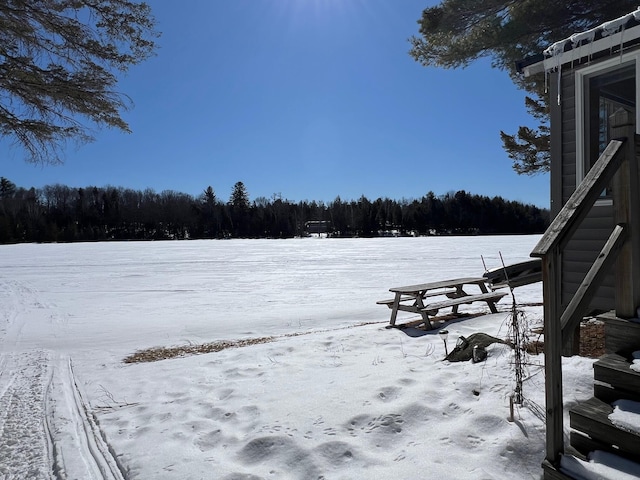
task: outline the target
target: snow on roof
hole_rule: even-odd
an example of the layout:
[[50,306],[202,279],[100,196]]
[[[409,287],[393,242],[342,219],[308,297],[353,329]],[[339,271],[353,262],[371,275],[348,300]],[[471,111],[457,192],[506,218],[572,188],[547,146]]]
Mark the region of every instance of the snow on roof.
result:
[[590,57],[595,53],[610,49],[616,46],[622,47],[625,42],[640,38],[640,6],[636,10],[620,17],[585,31],[575,33],[569,37],[554,43],[543,51],[544,59],[526,66],[522,69],[526,76],[558,68],[563,64],[571,62],[584,57]]
[[544,50],[544,55],[547,57],[560,55],[565,52],[565,48],[569,43],[573,49],[586,43],[591,43],[596,39],[596,34],[600,33],[602,37],[607,37],[619,32],[623,32],[628,24],[633,21],[640,21],[640,7],[635,11],[610,21],[604,23],[587,31],[576,33],[567,38],[560,41],[556,42]]

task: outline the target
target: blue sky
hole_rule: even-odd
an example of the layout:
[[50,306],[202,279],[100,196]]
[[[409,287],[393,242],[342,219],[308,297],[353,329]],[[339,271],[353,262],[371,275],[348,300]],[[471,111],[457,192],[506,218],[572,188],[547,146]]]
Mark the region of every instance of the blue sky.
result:
[[0,138],[1,175],[23,187],[60,183],[73,187],[110,185],[135,189],[174,190],[198,196],[210,184],[220,200],[227,201],[234,183],[243,181],[251,198],[279,196],[293,201],[310,200],[330,202],[338,195],[345,201],[365,197],[418,198],[431,191],[439,195],[458,190],[549,206],[549,175],[517,176],[501,144],[498,131],[515,132],[520,124],[534,124],[524,109],[524,92],[517,90],[506,73],[492,69],[486,59],[458,71],[422,67],[408,55],[410,36],[418,33],[417,21],[423,9],[439,2],[431,0],[189,0],[182,2],[149,0],[162,34],[157,55],[122,76],[118,89],[131,97],[135,107],[123,115],[133,131],[129,134],[107,129],[96,131],[96,142],[66,149],[63,166],[36,166],[23,162],[24,152]]

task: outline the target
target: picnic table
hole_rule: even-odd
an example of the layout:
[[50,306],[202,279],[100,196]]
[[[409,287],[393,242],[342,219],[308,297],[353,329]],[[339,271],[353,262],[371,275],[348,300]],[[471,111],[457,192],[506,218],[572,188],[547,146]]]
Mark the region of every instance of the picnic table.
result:
[[[393,299],[377,301],[377,304],[387,305],[391,310],[390,325],[395,327],[398,311],[403,311],[420,314],[427,329],[433,328],[429,317],[437,314],[440,309],[451,307],[454,314],[458,314],[458,309],[460,305],[481,301],[487,304],[492,313],[498,313],[495,303],[508,293],[504,292],[489,291],[486,284],[488,278],[482,277],[467,277],[408,286],[389,288],[391,292],[395,294]],[[476,287],[481,291],[477,294],[468,294],[468,287]]]

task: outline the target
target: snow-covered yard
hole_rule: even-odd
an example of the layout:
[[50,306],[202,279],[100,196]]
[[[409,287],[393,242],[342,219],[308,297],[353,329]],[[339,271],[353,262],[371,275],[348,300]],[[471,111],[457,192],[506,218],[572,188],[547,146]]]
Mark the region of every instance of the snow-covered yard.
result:
[[[207,479],[240,480],[277,479],[406,479],[425,478],[488,479],[539,478],[544,454],[544,382],[541,355],[531,357],[525,387],[526,406],[516,409],[515,421],[509,422],[509,397],[514,386],[509,348],[494,344],[485,363],[443,363],[444,345],[435,331],[420,335],[414,330],[385,329],[390,311],[374,302],[389,296],[388,287],[483,274],[482,255],[489,269],[500,265],[499,252],[507,264],[527,259],[539,236],[507,237],[460,237],[201,241],[0,246],[0,477],[8,479]],[[271,336],[273,341],[208,354],[126,365],[122,359],[142,349]],[[511,297],[506,297],[498,304],[500,312],[448,323],[450,345],[459,336],[482,332],[504,338]],[[565,360],[565,398],[568,403],[592,396],[592,360],[576,357]],[[516,297],[531,324],[542,323],[541,284],[516,289]],[[487,310],[476,303],[462,311]]]

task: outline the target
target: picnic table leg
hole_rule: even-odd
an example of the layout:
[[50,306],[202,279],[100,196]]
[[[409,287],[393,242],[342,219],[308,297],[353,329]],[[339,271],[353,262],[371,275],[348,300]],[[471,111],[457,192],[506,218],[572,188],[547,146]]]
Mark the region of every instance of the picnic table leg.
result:
[[421,310],[421,313],[423,320],[426,329],[429,330],[433,329],[433,327],[432,323],[431,323],[427,312],[423,310]]
[[[462,286],[457,286],[456,289],[456,296],[465,296],[466,294],[463,289]],[[459,306],[460,305],[454,305],[452,308],[452,313],[456,315],[458,314]]]
[[497,308],[494,301],[487,301],[487,304],[489,308],[492,313],[498,313]]
[[[497,308],[495,304],[495,301],[491,300],[487,300],[486,302],[489,308],[492,313],[498,313]],[[484,283],[478,283],[480,289],[482,293],[488,293],[488,289]]]
[[391,314],[390,323],[391,326],[395,326],[398,311],[399,303],[400,305],[401,294],[396,292],[395,295],[394,301]]
[[414,305],[420,313],[422,317],[424,325],[427,330],[431,330],[433,327],[430,321],[427,311],[422,310],[425,306],[423,302],[424,295],[426,295],[426,290],[418,294],[415,301]]

